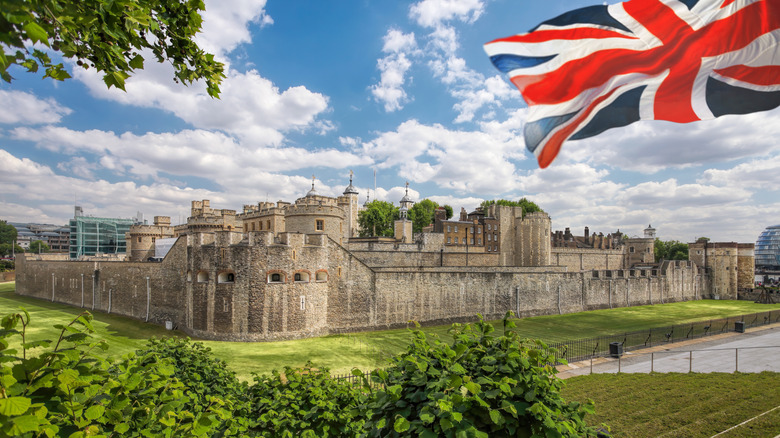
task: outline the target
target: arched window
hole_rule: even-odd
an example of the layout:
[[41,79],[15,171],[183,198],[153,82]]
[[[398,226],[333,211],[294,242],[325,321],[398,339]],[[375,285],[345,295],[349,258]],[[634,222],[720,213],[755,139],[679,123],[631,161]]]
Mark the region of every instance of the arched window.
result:
[[207,271],[199,271],[197,275],[197,282],[201,283],[205,283],[209,281],[209,275]]
[[315,275],[315,278],[317,282],[322,282],[327,281],[328,276],[327,271],[321,270],[322,271],[317,271]]
[[285,279],[284,278],[283,274],[279,272],[269,272],[267,276],[267,279],[268,283],[283,283]]
[[187,281],[192,281],[192,271],[190,270],[188,270],[186,274],[186,277]]
[[234,283],[235,279],[235,275],[233,272],[228,271],[219,273],[218,278],[218,283]]
[[300,272],[296,272],[294,275],[294,280],[295,282],[308,283],[310,278],[309,273],[307,272],[302,271]]

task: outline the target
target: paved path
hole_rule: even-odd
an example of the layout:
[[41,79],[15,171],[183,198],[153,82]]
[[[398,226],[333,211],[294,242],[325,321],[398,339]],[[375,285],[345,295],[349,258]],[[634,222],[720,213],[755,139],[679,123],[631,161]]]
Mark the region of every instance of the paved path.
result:
[[[592,373],[617,373],[618,371],[627,373],[648,372],[733,372],[737,370],[743,372],[780,371],[780,323],[767,326],[750,329],[745,333],[731,333],[679,343],[672,346],[660,346],[627,352],[620,359],[608,358],[597,358],[593,360]],[[571,364],[567,367],[559,367],[559,377],[564,378],[591,373],[591,360]]]

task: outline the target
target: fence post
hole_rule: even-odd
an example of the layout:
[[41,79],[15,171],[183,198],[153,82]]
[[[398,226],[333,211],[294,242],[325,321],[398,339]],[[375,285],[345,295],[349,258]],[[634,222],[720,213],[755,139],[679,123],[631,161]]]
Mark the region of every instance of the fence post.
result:
[[738,372],[738,348],[735,348],[735,372]]
[[622,361],[621,356],[618,356],[618,374],[620,374],[621,370],[621,363]]
[[692,356],[693,350],[690,350],[689,353],[689,373],[692,373],[692,368],[693,358]]
[[654,371],[654,352],[652,352],[651,355],[651,373],[655,372]]

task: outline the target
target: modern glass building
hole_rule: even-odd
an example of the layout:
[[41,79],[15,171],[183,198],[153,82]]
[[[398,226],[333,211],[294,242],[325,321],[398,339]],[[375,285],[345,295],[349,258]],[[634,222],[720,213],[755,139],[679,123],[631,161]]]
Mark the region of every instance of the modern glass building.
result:
[[131,219],[86,217],[77,215],[74,219],[70,219],[70,237],[69,254],[71,259],[76,259],[84,255],[111,254],[126,254],[126,247],[125,234],[135,222]]
[[758,238],[755,247],[755,264],[757,269],[780,270],[780,225],[776,225],[767,227]]

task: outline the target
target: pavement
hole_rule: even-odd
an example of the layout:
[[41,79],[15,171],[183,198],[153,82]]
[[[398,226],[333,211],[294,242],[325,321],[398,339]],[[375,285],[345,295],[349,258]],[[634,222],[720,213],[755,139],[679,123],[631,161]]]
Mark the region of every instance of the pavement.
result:
[[601,357],[558,367],[558,377],[564,379],[570,377],[594,373],[618,373],[681,372],[754,372],[769,371],[780,372],[780,323],[747,329],[745,333],[731,332],[698,339],[626,352],[619,358]]

